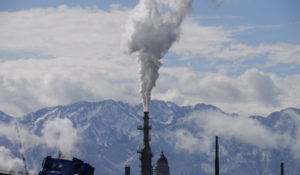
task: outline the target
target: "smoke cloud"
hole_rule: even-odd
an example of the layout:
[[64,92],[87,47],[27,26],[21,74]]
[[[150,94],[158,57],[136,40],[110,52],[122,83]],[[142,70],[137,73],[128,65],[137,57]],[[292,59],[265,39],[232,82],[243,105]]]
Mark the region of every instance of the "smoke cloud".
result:
[[43,137],[48,139],[44,139],[48,148],[54,148],[57,150],[61,151],[64,156],[71,157],[71,155],[74,155],[77,151],[76,145],[79,143],[79,136],[76,129],[73,127],[73,123],[67,118],[54,118],[56,119],[47,120],[42,131]]
[[143,99],[144,111],[149,111],[149,104],[151,97],[151,91],[155,84],[155,83],[159,76],[158,71],[161,65],[161,59],[166,53],[172,45],[178,38],[180,34],[180,26],[184,18],[189,10],[193,0],[141,0],[133,11],[126,27],[125,42],[126,52],[131,53],[129,54],[136,53],[140,64],[141,95]]

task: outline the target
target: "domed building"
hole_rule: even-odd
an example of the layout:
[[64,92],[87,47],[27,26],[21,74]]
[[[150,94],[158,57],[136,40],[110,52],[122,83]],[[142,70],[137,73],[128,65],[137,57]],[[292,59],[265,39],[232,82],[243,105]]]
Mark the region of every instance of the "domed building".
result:
[[162,152],[159,159],[158,159],[156,163],[155,174],[158,175],[170,175],[170,173],[169,169],[168,162],[167,158],[164,156],[163,152]]

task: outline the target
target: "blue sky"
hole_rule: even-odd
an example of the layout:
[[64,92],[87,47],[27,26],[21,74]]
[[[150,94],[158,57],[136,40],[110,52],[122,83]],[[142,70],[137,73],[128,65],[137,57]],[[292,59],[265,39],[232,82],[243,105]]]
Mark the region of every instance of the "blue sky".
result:
[[[218,106],[226,111],[244,114],[262,114],[288,107],[300,107],[299,95],[300,68],[300,1],[296,0],[197,0],[192,4],[192,9],[181,26],[181,35],[179,39],[170,49],[163,59],[163,65],[160,70],[160,76],[151,96],[155,99],[171,101],[183,105],[192,105],[198,103],[208,103]],[[30,0],[23,1],[11,0],[0,0],[0,41],[0,88],[3,93],[0,97],[1,110],[13,115],[21,115],[38,109],[42,107],[63,104],[69,104],[80,100],[95,101],[107,99],[121,100],[133,104],[141,102],[139,95],[138,66],[135,55],[124,54],[122,47],[122,38],[130,13],[139,1],[135,0]],[[256,110],[248,111],[249,106]]]

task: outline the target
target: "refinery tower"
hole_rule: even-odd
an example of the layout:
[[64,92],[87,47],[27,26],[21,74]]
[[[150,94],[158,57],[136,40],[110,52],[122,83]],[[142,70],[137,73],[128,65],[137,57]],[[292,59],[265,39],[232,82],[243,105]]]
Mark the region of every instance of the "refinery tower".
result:
[[151,175],[153,174],[152,161],[153,154],[152,154],[149,142],[150,142],[149,131],[151,130],[151,126],[149,124],[149,112],[144,112],[144,118],[143,116],[144,122],[144,126],[138,126],[138,130],[142,130],[144,135],[143,141],[143,145],[142,149],[138,150],[138,153],[142,155],[140,155],[141,165],[141,175]]

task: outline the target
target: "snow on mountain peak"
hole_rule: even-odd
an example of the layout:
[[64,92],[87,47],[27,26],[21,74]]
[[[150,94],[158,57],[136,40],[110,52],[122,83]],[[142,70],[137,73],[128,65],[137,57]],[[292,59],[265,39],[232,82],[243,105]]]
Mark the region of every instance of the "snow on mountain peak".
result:
[[[150,105],[150,123],[153,127],[150,134],[152,139],[150,143],[155,159],[163,150],[168,157],[171,173],[175,175],[184,174],[211,174],[211,168],[214,158],[214,135],[220,135],[220,156],[221,173],[225,175],[234,174],[278,174],[278,165],[283,160],[288,168],[286,174],[296,175],[299,169],[299,158],[297,154],[300,150],[300,109],[290,108],[271,114],[267,117],[254,116],[250,117],[241,117],[236,114],[229,114],[214,106],[205,104],[199,104],[192,106],[181,106],[168,102],[153,100]],[[132,106],[126,103],[109,100],[97,102],[80,102],[69,105],[45,108],[24,116],[20,122],[23,129],[27,129],[27,138],[34,138],[38,141],[30,145],[30,139],[25,140],[27,147],[26,154],[31,169],[39,170],[43,158],[47,155],[56,156],[59,148],[67,152],[71,148],[76,152],[69,152],[96,167],[96,174],[121,174],[126,163],[132,167],[133,174],[138,174],[140,163],[136,152],[137,148],[142,146],[142,133],[135,128],[143,123],[143,109],[141,104]],[[12,155],[18,157],[18,149],[11,140],[6,139],[6,135],[0,134],[0,143],[3,148],[11,150]],[[10,123],[10,117],[0,113],[0,123]],[[68,132],[75,132],[70,140],[64,138]],[[51,132],[55,127],[56,134]]]

